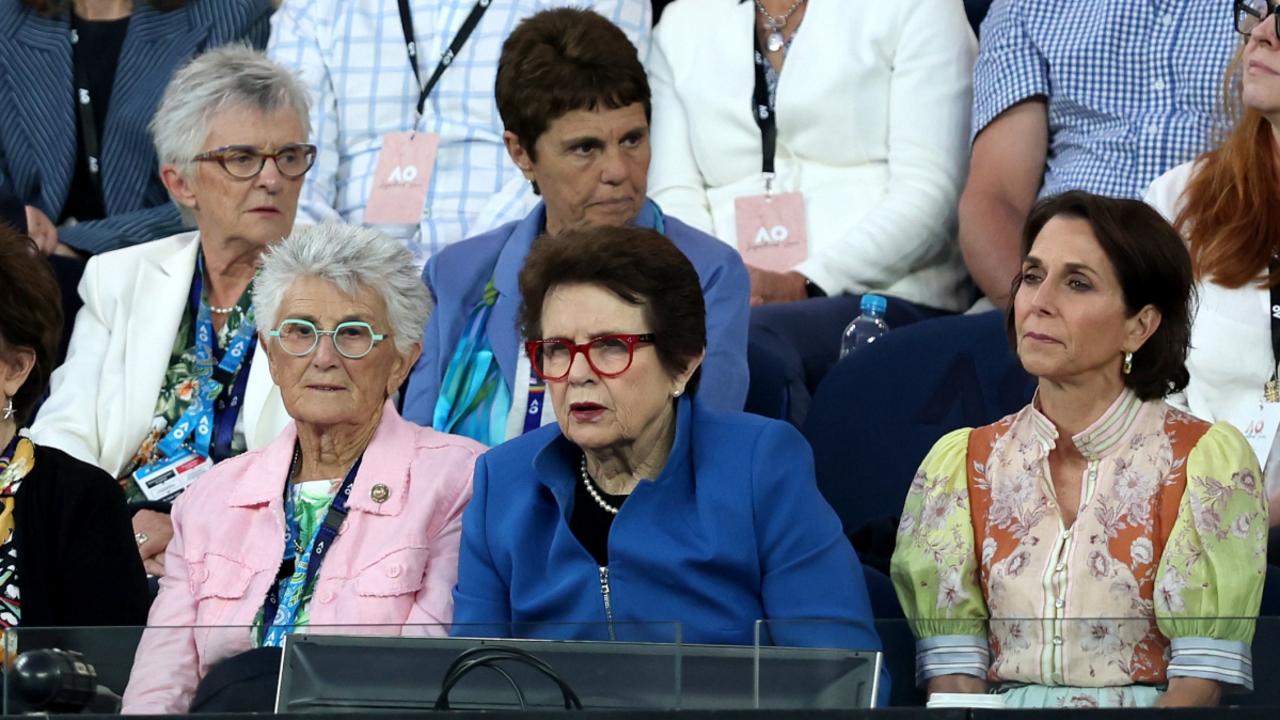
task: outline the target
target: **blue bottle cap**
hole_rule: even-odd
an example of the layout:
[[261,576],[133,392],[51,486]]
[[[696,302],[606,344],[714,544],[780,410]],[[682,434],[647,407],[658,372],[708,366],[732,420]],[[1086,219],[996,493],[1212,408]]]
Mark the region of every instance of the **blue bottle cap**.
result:
[[873,314],[879,316],[883,316],[887,308],[887,301],[883,296],[872,294],[864,294],[861,298],[860,307],[862,314]]

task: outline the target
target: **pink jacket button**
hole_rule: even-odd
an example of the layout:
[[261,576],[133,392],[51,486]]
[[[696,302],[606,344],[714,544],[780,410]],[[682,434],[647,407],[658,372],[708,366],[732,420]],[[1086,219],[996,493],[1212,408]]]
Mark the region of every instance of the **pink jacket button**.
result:
[[391,578],[398,578],[402,573],[403,569],[400,564],[394,564],[386,567],[386,575]]
[[330,590],[326,590],[321,593],[319,598],[320,602],[326,604],[331,603],[335,598],[335,594]]

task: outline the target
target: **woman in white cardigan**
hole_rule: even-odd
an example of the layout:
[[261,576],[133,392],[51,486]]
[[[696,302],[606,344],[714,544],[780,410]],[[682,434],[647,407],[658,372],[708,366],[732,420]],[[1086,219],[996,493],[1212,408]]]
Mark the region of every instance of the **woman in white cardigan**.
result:
[[51,393],[32,427],[33,439],[95,465],[118,478],[133,509],[135,539],[148,574],[163,575],[163,553],[172,534],[168,505],[202,469],[217,461],[268,444],[289,421],[265,362],[255,362],[256,331],[249,289],[262,253],[291,232],[303,178],[315,157],[308,140],[308,99],[297,78],[256,51],[232,45],[202,54],[175,74],[152,121],[162,179],[173,199],[194,217],[198,230],[91,257],[78,290],[85,305],[78,313],[65,364],[53,373]]
[[1280,193],[1280,51],[1280,21],[1274,13],[1263,18],[1237,5],[1236,28],[1245,37],[1241,54],[1231,66],[1226,87],[1239,89],[1239,95],[1227,98],[1235,124],[1219,146],[1155,179],[1144,197],[1186,236],[1198,282],[1198,306],[1192,328],[1192,347],[1186,363],[1191,379],[1185,391],[1169,400],[1208,421],[1230,421],[1246,434],[1264,469],[1270,504],[1270,525],[1280,526],[1280,381],[1275,372],[1280,365],[1280,317],[1273,317],[1280,294],[1280,219],[1275,200]]
[[[799,305],[758,308],[752,326],[774,330],[803,355],[820,354],[819,372],[835,360],[843,327],[858,313],[858,296],[869,291],[890,297],[889,326],[968,307],[973,297],[954,237],[955,210],[966,170],[975,41],[961,1],[891,2],[880,0],[678,0],[667,8],[655,32],[649,63],[653,99],[651,194],[666,212],[741,249],[752,272],[753,304],[766,305],[829,295]],[[765,193],[762,130],[754,118],[757,58],[752,49],[752,33],[765,60],[761,73],[773,85],[772,102],[777,131],[773,192],[802,194],[807,251],[798,263],[762,267],[751,248],[739,242],[737,207]]]

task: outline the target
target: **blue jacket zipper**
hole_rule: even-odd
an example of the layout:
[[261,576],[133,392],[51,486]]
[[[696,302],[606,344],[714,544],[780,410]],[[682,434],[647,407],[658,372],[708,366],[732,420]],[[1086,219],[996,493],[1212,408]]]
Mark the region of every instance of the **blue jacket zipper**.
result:
[[599,579],[610,642],[616,640],[613,618],[611,596],[611,591],[609,583],[609,571],[607,566],[599,566]]

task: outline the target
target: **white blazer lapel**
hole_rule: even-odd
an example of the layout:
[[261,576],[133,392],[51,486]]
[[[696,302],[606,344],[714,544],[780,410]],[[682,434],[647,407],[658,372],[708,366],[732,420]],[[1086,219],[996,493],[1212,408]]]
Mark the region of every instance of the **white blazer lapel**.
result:
[[199,244],[197,232],[179,237],[172,246],[165,241],[155,241],[167,245],[140,261],[131,299],[121,309],[127,316],[124,346],[124,416],[120,422],[106,426],[118,429],[104,433],[103,458],[118,473],[129,461],[148,432],[190,291]]
[[270,376],[269,363],[266,351],[260,344],[255,351],[249,373],[242,410],[244,423],[243,427],[248,450],[255,450],[271,443],[291,420],[284,408],[279,390]]

